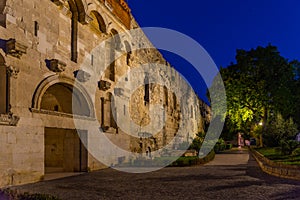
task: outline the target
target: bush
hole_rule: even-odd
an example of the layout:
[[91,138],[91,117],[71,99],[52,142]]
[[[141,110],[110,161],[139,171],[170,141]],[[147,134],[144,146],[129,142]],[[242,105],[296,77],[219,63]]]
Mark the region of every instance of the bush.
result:
[[[269,147],[276,147],[281,146],[283,151],[289,151],[289,146],[294,145],[290,142],[287,141],[293,140],[298,131],[297,129],[297,125],[293,122],[292,118],[285,120],[283,118],[280,114],[277,114],[276,118],[268,125],[268,132],[264,134],[264,140],[265,144]],[[285,153],[287,152],[283,152],[281,153]]]
[[214,147],[214,151],[217,153],[225,150],[226,149],[226,145],[224,140],[223,139],[219,139],[217,143],[216,143]]
[[189,166],[198,164],[199,158],[198,156],[194,156],[192,157],[179,157],[176,161],[172,163],[172,166]]
[[295,150],[293,150],[292,154],[293,156],[297,156],[300,155],[300,147],[296,148]]
[[287,155],[291,155],[294,150],[298,148],[300,143],[294,140],[281,140],[280,142],[281,150],[282,154]]
[[227,144],[226,147],[227,151],[228,150],[232,148],[232,144]]
[[200,132],[196,134],[196,136],[192,142],[192,143],[189,148],[190,149],[196,150],[198,153],[202,145],[205,135],[205,133]]

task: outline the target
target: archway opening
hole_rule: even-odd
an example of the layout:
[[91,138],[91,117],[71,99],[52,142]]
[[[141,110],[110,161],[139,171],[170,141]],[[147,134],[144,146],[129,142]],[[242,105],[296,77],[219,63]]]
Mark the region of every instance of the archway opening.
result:
[[[83,138],[87,138],[87,131],[81,131],[73,129],[68,129],[56,127],[45,127],[44,132],[45,158],[44,162],[45,172],[47,174],[66,172],[82,172],[87,171],[87,164],[88,154],[86,149],[81,140]],[[41,95],[40,110],[85,116],[90,116],[91,112],[87,101],[82,93],[76,88],[68,83],[58,82],[47,88],[45,92]]]
[[43,110],[58,112],[77,115],[84,116],[91,116],[91,112],[88,104],[85,98],[78,89],[74,87],[71,85],[64,83],[56,83],[48,88],[41,98],[41,102],[40,109]]

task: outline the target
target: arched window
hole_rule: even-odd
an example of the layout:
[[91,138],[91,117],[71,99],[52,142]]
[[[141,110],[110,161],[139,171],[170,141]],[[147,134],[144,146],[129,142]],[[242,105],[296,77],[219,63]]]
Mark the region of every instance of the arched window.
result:
[[121,41],[121,39],[118,33],[115,29],[112,29],[111,32],[113,38],[112,42],[113,40],[113,45],[112,47],[116,50],[121,50],[122,46]]
[[121,46],[121,41],[117,31],[114,29],[111,30],[111,35],[112,37],[110,41],[109,48],[109,64],[108,71],[106,73],[106,78],[110,79],[111,81],[115,81],[115,52],[116,50],[120,50]]
[[126,50],[126,64],[129,65],[130,65],[131,53],[132,55],[131,47],[128,41],[125,41],[124,43]]
[[78,52],[77,46],[78,38],[78,22],[85,24],[85,18],[86,14],[85,13],[83,4],[81,0],[69,0],[68,3],[72,14],[71,21],[71,60],[75,62],[77,62]]
[[7,71],[7,67],[6,67],[4,58],[0,55],[0,114],[5,114],[9,112],[9,79]]
[[102,33],[106,33],[106,25],[103,18],[102,17],[97,11],[91,11],[91,13],[90,14],[93,19],[90,24],[91,24],[91,26],[97,30]]
[[112,81],[115,81],[115,49],[113,48],[114,44],[114,42],[112,39],[108,45],[108,55],[109,53],[108,58],[109,60],[108,61],[109,65],[107,69],[106,68],[105,77]]

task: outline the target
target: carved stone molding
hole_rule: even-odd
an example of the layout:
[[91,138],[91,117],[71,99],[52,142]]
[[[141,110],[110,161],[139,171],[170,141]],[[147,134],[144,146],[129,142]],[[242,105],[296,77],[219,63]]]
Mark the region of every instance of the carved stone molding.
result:
[[82,70],[78,70],[74,72],[74,75],[77,80],[81,82],[85,82],[89,80],[91,76],[88,72]]
[[101,81],[98,82],[98,86],[100,90],[105,91],[109,89],[110,89],[111,85],[111,83],[110,82],[101,80]]
[[66,67],[66,63],[63,62],[57,59],[52,59],[47,62],[47,66],[51,71],[59,73],[65,71]]
[[12,113],[8,113],[10,114],[0,114],[0,125],[15,126],[16,126],[20,118],[21,117],[16,116]]
[[18,42],[14,39],[9,39],[6,43],[6,53],[15,57],[19,58],[24,54],[26,54],[26,51],[28,47]]
[[19,71],[20,71],[18,67],[10,66],[8,66],[7,69],[7,74],[12,77],[15,78],[17,78]]

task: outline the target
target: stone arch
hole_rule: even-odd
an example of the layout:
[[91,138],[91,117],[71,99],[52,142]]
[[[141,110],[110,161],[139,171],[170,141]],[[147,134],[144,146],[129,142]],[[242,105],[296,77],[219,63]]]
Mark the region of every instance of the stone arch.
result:
[[[107,32],[106,27],[105,21],[104,20],[102,16],[96,11],[94,10],[90,12],[91,17],[93,18],[92,25],[95,25],[98,30],[103,33],[106,33]],[[94,21],[95,19],[95,23]]]
[[77,62],[77,51],[78,33],[78,22],[85,24],[86,22],[86,16],[85,7],[82,0],[69,0],[68,3],[70,10],[72,14],[71,21],[71,60],[75,62]]
[[32,104],[32,108],[39,111],[51,111],[64,113],[77,115],[86,116],[94,118],[95,117],[93,104],[91,99],[84,87],[77,83],[74,85],[75,81],[66,77],[61,77],[57,75],[53,75],[43,80],[38,86],[33,96]]
[[122,46],[121,41],[121,39],[117,30],[115,29],[111,29],[111,31],[110,31],[112,38],[113,36],[112,43],[113,41],[113,45],[112,47],[116,50],[121,50]]
[[5,114],[9,112],[9,78],[7,69],[4,58],[1,53],[0,55],[0,114]]
[[69,0],[68,2],[70,9],[72,13],[72,17],[76,17],[79,22],[84,24],[85,22],[86,24],[86,15],[87,5],[85,1],[79,0]]
[[115,29],[111,29],[110,34],[112,38],[111,39],[109,43],[109,48],[108,46],[109,52],[109,58],[108,62],[110,63],[105,74],[105,77],[114,82],[115,80],[115,70],[116,72],[115,65],[115,60],[116,50],[121,50],[121,41],[120,37]]

